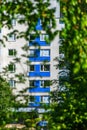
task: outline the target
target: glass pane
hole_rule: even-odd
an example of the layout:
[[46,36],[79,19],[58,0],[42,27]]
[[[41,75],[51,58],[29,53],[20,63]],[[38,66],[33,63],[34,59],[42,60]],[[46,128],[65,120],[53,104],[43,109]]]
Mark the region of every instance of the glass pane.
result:
[[44,69],[44,66],[42,64],[41,66],[41,71],[45,70]]
[[40,50],[40,56],[49,56],[49,50]]
[[30,86],[28,87],[34,87],[35,85],[35,81],[33,80],[30,81]]
[[34,65],[30,65],[30,71],[34,71]]
[[44,65],[44,71],[50,71],[50,65]]
[[12,49],[9,50],[9,55],[13,55],[14,54]]

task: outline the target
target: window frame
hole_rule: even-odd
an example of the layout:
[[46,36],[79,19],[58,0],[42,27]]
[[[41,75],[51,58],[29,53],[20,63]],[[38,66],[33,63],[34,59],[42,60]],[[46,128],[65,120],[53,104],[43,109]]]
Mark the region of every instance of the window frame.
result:
[[48,40],[48,35],[46,34],[40,34],[40,41],[46,41],[47,38]]
[[40,57],[50,57],[50,49],[40,49]]
[[[30,72],[34,72],[35,70],[35,65],[31,65],[29,66],[30,70],[29,68]],[[32,66],[33,68],[34,69],[31,68]]]
[[[40,80],[40,87],[43,88],[49,88],[50,86],[50,80]],[[47,83],[46,84],[46,82],[47,82]],[[48,82],[49,82],[49,83],[48,84]],[[46,85],[47,84],[49,85]]]
[[12,19],[11,24],[13,25],[11,26],[16,26],[16,19]]
[[29,96],[29,103],[34,103],[35,101],[35,96]]
[[[29,88],[35,88],[35,80],[29,80]],[[33,82],[33,86],[32,84]]]
[[[50,70],[50,64],[42,65],[41,63],[40,68],[41,73],[42,72],[45,71],[45,72],[49,72]],[[47,68],[45,67],[49,66],[49,69],[47,70],[46,70]]]
[[10,87],[14,87],[12,88],[16,87],[16,81],[14,79],[10,79],[9,82]]
[[8,66],[9,73],[10,72],[12,73],[16,71],[16,65],[14,63],[10,63]]
[[30,49],[29,51],[29,55],[30,57],[34,57],[35,55],[35,50],[34,49]]
[[41,103],[50,103],[49,96],[41,96],[41,100],[40,98]]
[[8,36],[8,41],[11,42],[15,42],[16,40],[16,34],[11,34],[9,35]]
[[[35,41],[35,37],[36,39],[35,34],[31,34],[29,35],[30,41],[29,39],[30,42]],[[33,38],[34,39],[31,38],[32,36]]]
[[8,55],[11,56],[16,56],[16,49],[8,49]]

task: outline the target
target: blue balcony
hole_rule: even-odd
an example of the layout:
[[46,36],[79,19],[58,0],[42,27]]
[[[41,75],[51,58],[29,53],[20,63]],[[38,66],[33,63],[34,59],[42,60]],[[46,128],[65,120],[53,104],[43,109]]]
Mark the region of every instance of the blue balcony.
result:
[[34,102],[30,102],[29,105],[29,107],[36,107],[43,106],[41,105],[45,103],[47,105],[50,103],[49,98],[49,96],[34,96]]
[[41,42],[40,37],[36,37],[35,40],[29,42],[29,46],[50,46],[50,43],[45,42],[47,41],[42,41]]
[[[49,63],[50,59],[50,50],[48,49],[32,49],[30,50],[29,61],[34,62],[32,61],[37,62],[38,62],[41,61],[39,62],[44,61],[48,61]],[[31,55],[31,53],[32,53],[32,54]]]
[[40,83],[40,80],[35,80],[33,89],[32,86],[30,89],[29,87],[29,92],[50,92],[50,86],[42,87]]
[[[41,65],[37,64],[39,65],[34,65],[34,70],[29,72],[28,75],[30,77],[50,77],[50,65]],[[31,64],[31,66],[32,66],[32,65]]]
[[[30,37],[29,46],[49,46],[51,44],[46,42],[46,38],[48,38],[47,34],[43,34],[43,33],[39,36],[35,36],[35,34],[30,34]],[[39,18],[36,26],[36,30],[42,30],[41,20]]]
[[40,96],[34,96],[34,101],[29,103],[29,106],[32,107],[36,107],[40,106]]

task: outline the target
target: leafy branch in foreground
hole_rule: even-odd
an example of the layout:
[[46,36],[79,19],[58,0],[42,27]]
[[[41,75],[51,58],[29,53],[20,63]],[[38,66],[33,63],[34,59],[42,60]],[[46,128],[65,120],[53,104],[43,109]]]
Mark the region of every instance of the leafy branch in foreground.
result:
[[62,12],[64,17],[62,19],[65,24],[65,28],[62,30],[61,34],[63,39],[61,43],[64,51],[63,51],[65,58],[69,65],[69,75],[68,73],[69,80],[62,81],[62,84],[61,89],[64,85],[65,88],[60,91],[58,91],[58,102],[53,102],[55,103],[51,104],[51,111],[47,114],[49,114],[49,123],[52,125],[49,125],[50,129],[55,130],[86,130],[87,128],[87,12],[86,10],[87,2],[86,0],[80,1],[82,0],[75,1],[77,0],[70,0],[72,1],[66,0],[62,0],[60,1],[61,7],[61,12]]

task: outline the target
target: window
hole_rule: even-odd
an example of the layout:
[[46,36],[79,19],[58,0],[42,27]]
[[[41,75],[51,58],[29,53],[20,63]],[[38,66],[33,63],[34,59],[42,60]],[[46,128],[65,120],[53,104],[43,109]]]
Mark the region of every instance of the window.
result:
[[34,57],[35,55],[35,50],[31,50],[29,51],[30,53],[30,57]]
[[59,53],[59,58],[62,59],[64,59],[64,54],[62,52],[60,55]]
[[35,101],[35,97],[33,96],[29,96],[30,103],[33,103]]
[[35,86],[35,80],[30,80],[29,82],[29,86],[30,88],[34,88]]
[[[52,27],[52,20],[49,20],[49,19],[45,21],[45,19],[42,19],[41,21],[41,18],[39,23],[40,23],[41,26],[43,22],[44,24],[46,21],[47,27]],[[43,34],[41,35],[45,35],[47,34]],[[47,37],[48,39],[48,34]]]
[[12,64],[9,64],[8,68],[10,72],[14,72],[15,70],[15,64],[11,63]]
[[32,57],[37,57],[39,52],[39,50],[34,49],[30,49],[29,52],[29,56]]
[[16,50],[14,49],[9,49],[8,51],[8,55],[11,56],[15,56],[16,54]]
[[30,41],[34,41],[35,40],[35,36],[36,35],[32,34],[30,36]]
[[40,55],[41,57],[46,56],[46,57],[50,56],[50,50],[46,49],[48,50],[44,49],[46,50],[40,50]]
[[44,103],[49,103],[49,97],[47,96],[41,96],[41,102]]
[[50,71],[50,65],[41,65],[41,71]]
[[48,35],[46,34],[41,34],[40,37],[40,41],[45,41],[48,37]]
[[8,41],[16,41],[16,35],[14,34],[10,34],[8,37]]
[[16,26],[16,19],[12,19],[12,21],[11,21],[13,26]]
[[50,82],[49,80],[41,80],[40,83],[40,87],[49,87],[51,83]]
[[16,81],[12,79],[8,81],[10,82],[9,83],[11,87],[15,87],[16,85]]
[[30,71],[34,71],[35,69],[34,65],[30,65]]

